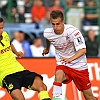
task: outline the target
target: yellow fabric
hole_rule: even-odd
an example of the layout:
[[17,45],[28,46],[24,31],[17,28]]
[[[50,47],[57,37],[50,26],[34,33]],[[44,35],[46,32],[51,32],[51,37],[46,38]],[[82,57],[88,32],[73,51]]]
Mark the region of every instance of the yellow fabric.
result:
[[2,33],[3,39],[1,41],[4,45],[3,47],[1,43],[0,44],[0,86],[2,86],[2,81],[5,77],[6,76],[10,74],[25,70],[23,66],[17,61],[14,55],[10,46],[10,40],[8,35],[5,31]]
[[39,99],[42,100],[48,98],[50,98],[47,91],[41,91],[39,94]]

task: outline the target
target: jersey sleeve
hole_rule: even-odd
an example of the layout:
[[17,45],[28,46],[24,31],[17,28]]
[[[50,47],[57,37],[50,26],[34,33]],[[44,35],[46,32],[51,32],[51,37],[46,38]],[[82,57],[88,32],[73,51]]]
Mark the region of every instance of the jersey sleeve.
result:
[[6,34],[6,38],[8,42],[12,42],[10,40],[10,38],[7,32],[5,32]]
[[82,34],[77,28],[73,28],[73,29],[68,31],[70,31],[69,34],[70,32],[69,36],[71,40],[74,44],[76,51],[80,50],[78,49],[86,48],[85,42],[84,38]]
[[44,34],[43,34],[45,38],[47,38],[48,39],[51,33],[52,33],[50,28],[46,28],[44,31]]
[[10,38],[7,32],[4,31],[4,36],[6,40],[6,41],[10,42]]
[[47,29],[45,29],[44,32],[44,34],[43,34],[46,39],[47,35]]

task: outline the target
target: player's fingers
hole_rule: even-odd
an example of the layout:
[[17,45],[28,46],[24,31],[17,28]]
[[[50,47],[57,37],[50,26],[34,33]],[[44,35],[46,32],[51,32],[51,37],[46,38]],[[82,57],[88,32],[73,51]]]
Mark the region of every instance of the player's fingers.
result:
[[45,50],[42,54],[43,56],[49,53],[47,51],[46,52]]
[[60,57],[61,59],[65,59],[65,57]]
[[43,56],[47,54],[45,53],[44,51],[42,54]]
[[44,53],[41,54],[44,56]]
[[63,57],[60,58],[62,62],[63,61],[66,59]]
[[62,64],[65,63],[63,60]]
[[18,57],[19,58],[21,58],[20,54]]
[[24,56],[25,55],[21,52],[19,56],[20,56],[20,58]]

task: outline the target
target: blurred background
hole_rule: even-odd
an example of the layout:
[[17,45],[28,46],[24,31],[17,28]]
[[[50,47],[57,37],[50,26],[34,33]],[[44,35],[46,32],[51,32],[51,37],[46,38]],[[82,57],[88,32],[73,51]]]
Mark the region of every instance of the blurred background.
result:
[[[34,71],[41,74],[44,78],[44,82],[46,83],[50,96],[52,96],[52,86],[54,78],[55,66],[56,66],[55,55],[55,48],[51,44],[49,54],[45,56],[42,56],[42,52],[43,50],[46,46],[45,39],[43,36],[43,32],[45,28],[52,27],[50,21],[50,12],[53,10],[61,10],[64,14],[65,23],[67,24],[71,24],[78,28],[82,33],[84,37],[86,44],[87,49],[87,53],[86,53],[88,65],[90,76],[90,80],[92,84],[92,88],[94,96],[99,98],[99,100],[100,100],[100,0],[0,0],[0,15],[4,20],[4,31],[5,31],[9,34],[11,41],[14,45],[17,51],[21,51],[24,53],[24,57],[21,59],[17,58],[18,61],[27,69],[31,71]],[[72,81],[71,83],[65,86],[64,86],[63,90],[64,94],[70,100],[84,100],[81,94],[76,88],[73,83]],[[22,88],[22,91],[26,99],[27,100],[38,100],[37,95],[34,91],[30,91]],[[0,87],[0,100],[12,100],[8,93],[7,94],[6,90]]]
[[[86,56],[89,57],[100,57],[100,0],[49,0],[51,1],[47,0],[0,0],[0,18],[1,16],[4,20],[4,31],[7,31],[10,37],[11,41],[14,45],[17,50],[17,51],[21,51],[25,53],[24,57],[43,57],[41,54],[43,49],[45,48],[46,44],[45,45],[45,40],[43,36],[43,32],[45,28],[50,27],[51,27],[50,18],[50,12],[53,10],[61,10],[64,14],[65,23],[67,24],[71,24],[77,27],[82,33],[84,37],[86,42],[87,52]],[[51,45],[50,49],[50,53],[46,56],[44,57],[54,57],[55,55],[55,50],[53,46]]]

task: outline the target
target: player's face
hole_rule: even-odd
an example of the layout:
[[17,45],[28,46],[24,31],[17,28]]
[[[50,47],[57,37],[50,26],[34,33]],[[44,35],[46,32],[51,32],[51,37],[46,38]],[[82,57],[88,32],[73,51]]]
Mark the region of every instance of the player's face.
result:
[[54,30],[55,33],[58,34],[62,34],[64,30],[64,21],[60,20],[62,19],[58,17],[57,19],[51,19],[52,26]]
[[2,34],[4,25],[3,22],[0,22],[0,37]]

